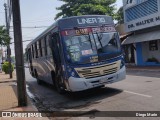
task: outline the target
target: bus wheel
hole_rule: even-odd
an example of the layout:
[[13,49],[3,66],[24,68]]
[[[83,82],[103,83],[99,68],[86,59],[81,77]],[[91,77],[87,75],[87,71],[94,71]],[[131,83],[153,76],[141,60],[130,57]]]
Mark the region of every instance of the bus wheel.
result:
[[40,79],[36,78],[37,80],[37,84],[40,85],[42,84],[42,81]]
[[36,70],[35,71],[35,76],[37,80],[37,84],[40,85],[42,84],[42,81],[38,78],[38,74]]
[[55,86],[58,93],[63,94],[65,93],[65,91],[63,87],[61,86],[59,82],[61,78],[59,75],[57,78],[57,80],[55,80]]
[[53,84],[53,86],[56,90],[55,79],[56,79],[55,72],[53,71],[51,71],[51,75]]

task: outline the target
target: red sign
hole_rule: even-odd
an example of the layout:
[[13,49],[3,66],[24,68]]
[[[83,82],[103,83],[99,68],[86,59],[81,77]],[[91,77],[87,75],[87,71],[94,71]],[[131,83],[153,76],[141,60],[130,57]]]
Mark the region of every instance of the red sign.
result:
[[92,28],[92,32],[94,33],[98,32],[96,33],[103,32],[115,32],[115,30],[116,32],[115,27],[111,26],[104,26],[106,27],[102,27]]
[[115,32],[115,30],[116,32],[115,27],[111,26],[105,26],[103,27],[88,28],[82,28],[75,30],[66,30],[61,32],[61,35],[64,36],[69,36],[80,35],[92,33],[107,32]]

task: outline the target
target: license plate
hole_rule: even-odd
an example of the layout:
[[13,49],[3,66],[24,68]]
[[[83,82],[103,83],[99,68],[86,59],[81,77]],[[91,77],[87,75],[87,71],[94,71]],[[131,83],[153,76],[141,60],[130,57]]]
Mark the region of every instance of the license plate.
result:
[[103,83],[107,82],[107,78],[103,78],[99,81],[101,81],[101,83]]

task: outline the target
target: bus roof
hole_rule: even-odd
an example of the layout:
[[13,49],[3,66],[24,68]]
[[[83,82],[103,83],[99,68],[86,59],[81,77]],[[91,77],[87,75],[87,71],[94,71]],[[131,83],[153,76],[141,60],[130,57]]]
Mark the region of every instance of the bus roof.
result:
[[105,24],[105,25],[109,24],[107,25],[114,25],[114,23],[112,17],[104,15],[85,15],[81,16],[75,16],[64,18],[58,20],[43,32],[27,45],[28,48],[31,45],[39,39],[44,36],[49,32],[50,32],[55,28],[57,28],[57,30],[72,29],[74,29],[76,26],[77,28],[80,27],[78,28],[89,26],[87,27],[92,26],[100,26]]
[[28,47],[38,40],[39,39],[44,36],[49,32],[58,26],[57,22],[54,23],[44,31],[39,35],[32,41],[26,46]]

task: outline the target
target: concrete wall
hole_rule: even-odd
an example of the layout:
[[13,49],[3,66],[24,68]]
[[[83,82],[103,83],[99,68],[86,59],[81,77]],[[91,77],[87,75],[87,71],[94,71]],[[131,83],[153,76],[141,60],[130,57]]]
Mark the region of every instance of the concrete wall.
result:
[[150,51],[149,48],[149,42],[143,42],[142,45],[142,51],[143,61],[146,62],[148,58],[150,58],[154,57],[159,60],[160,63],[160,40],[158,40],[158,50],[156,51]]

